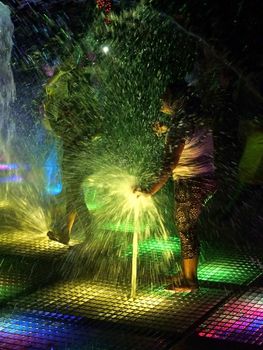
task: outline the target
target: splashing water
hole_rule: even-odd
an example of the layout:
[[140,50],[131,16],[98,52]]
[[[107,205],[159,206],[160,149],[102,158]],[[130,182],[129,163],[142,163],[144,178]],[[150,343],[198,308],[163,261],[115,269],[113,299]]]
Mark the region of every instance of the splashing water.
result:
[[[163,192],[154,198],[136,197],[132,189],[138,185],[145,186],[154,181],[160,165],[164,142],[153,133],[152,128],[153,123],[163,117],[160,112],[160,97],[172,75],[176,77],[183,77],[194,61],[195,45],[187,45],[187,39],[157,13],[142,6],[112,17],[112,24],[105,32],[105,26],[101,26],[101,21],[95,23],[76,50],[76,54],[82,49],[84,58],[88,51],[96,52],[97,61],[93,64],[92,73],[96,84],[88,86],[87,74],[92,70],[86,60],[81,67],[77,66],[75,72],[77,89],[70,96],[71,115],[76,117],[75,126],[81,125],[77,119],[82,116],[90,135],[95,136],[88,141],[81,157],[78,151],[73,158],[78,160],[74,171],[82,170],[87,177],[84,183],[86,202],[92,218],[90,226],[86,228],[87,240],[85,247],[80,254],[74,254],[69,258],[70,264],[63,266],[65,273],[75,264],[73,274],[77,274],[84,267],[83,260],[87,263],[87,269],[94,269],[91,273],[94,279],[127,282],[128,277],[132,285],[131,296],[135,297],[137,285],[146,281],[152,283],[159,281],[160,276],[164,274],[170,261],[171,253],[169,248],[160,254],[152,249],[144,259],[140,257],[140,244],[145,240],[153,239],[166,241],[168,235],[167,231],[172,217],[170,210],[172,205],[171,196]],[[106,45],[109,49],[106,54],[103,49]],[[74,81],[70,81],[68,85],[74,86]],[[63,104],[58,91],[57,96]]]
[[[160,168],[160,162],[164,145],[164,141],[155,136],[152,130],[153,123],[163,117],[160,112],[160,97],[171,79],[184,77],[187,71],[191,69],[196,55],[195,44],[191,43],[167,20],[150,8],[139,6],[129,11],[125,11],[119,16],[112,14],[112,24],[106,28],[101,19],[97,20],[74,48],[70,57],[61,67],[46,96],[45,107],[53,129],[61,138],[68,149],[75,149],[70,156],[69,169],[63,179],[69,188],[76,189],[76,173],[81,172],[86,176],[83,186],[87,207],[91,215],[91,220],[84,229],[86,236],[85,244],[77,250],[69,253],[63,265],[62,273],[67,276],[75,277],[80,274],[91,275],[93,279],[119,283],[131,284],[131,297],[135,298],[137,286],[158,282],[168,269],[172,255],[169,245],[162,252],[152,249],[143,258],[139,251],[142,243],[152,240],[159,242],[167,241],[169,227],[168,222],[172,217],[170,210],[172,201],[164,191],[154,198],[136,197],[132,189],[138,185],[144,186],[155,180],[155,175]],[[84,144],[83,153],[72,144],[72,139]],[[90,52],[94,57],[89,60]],[[75,233],[79,228],[76,223]]]
[[10,63],[11,59],[12,43],[12,37],[14,28],[11,21],[9,8],[0,1],[0,83],[0,110],[1,116],[0,120],[2,121],[7,117],[3,114],[6,113],[9,115],[9,108],[12,101],[13,103],[15,96],[15,88],[13,76]]
[[[118,243],[117,255],[122,256],[127,252],[128,247],[132,244],[131,284],[131,297],[134,298],[136,294],[138,261],[138,243],[147,239],[151,236],[158,240],[166,240],[168,236],[163,221],[163,217],[159,212],[153,197],[139,196],[133,191],[138,183],[138,179],[119,168],[104,163],[103,169],[87,178],[84,184],[86,194],[87,206],[91,205],[90,209],[93,215],[93,220],[96,227],[96,234],[100,232],[105,236],[100,239],[97,237],[95,243],[97,248],[91,243],[95,252],[99,250],[98,245],[102,244],[104,250],[115,250]],[[168,249],[165,253],[165,260],[168,261],[170,257],[170,253]]]
[[11,143],[12,136],[14,129],[14,125],[10,119],[10,107],[15,98],[15,87],[14,82],[13,75],[10,62],[11,58],[12,44],[12,37],[14,28],[11,21],[9,8],[0,1],[0,141],[3,154],[7,154],[7,150]]
[[[0,190],[2,203],[0,204],[1,208],[1,218],[0,223],[2,227],[10,229],[12,225],[20,229],[34,229],[46,230],[45,218],[46,216],[40,204],[40,198],[42,179],[41,171],[35,167],[34,169],[28,169],[35,166],[34,162],[32,148],[33,144],[31,138],[30,142],[26,145],[17,131],[15,108],[16,91],[11,64],[11,56],[13,43],[12,39],[14,27],[10,17],[10,9],[0,1],[0,143],[1,147],[0,156]],[[27,146],[31,155],[30,166],[25,163],[23,152]],[[27,124],[27,136],[30,132],[29,128]]]
[[[9,148],[10,149],[13,136],[14,124],[10,118],[10,111],[11,103],[14,102],[15,96],[15,86],[10,62],[11,58],[12,44],[12,37],[14,28],[11,21],[9,8],[0,1],[0,142],[1,146],[0,161],[4,162],[7,167],[10,160]],[[2,185],[3,193],[2,198],[6,198],[6,190],[9,185],[7,180],[3,187]]]

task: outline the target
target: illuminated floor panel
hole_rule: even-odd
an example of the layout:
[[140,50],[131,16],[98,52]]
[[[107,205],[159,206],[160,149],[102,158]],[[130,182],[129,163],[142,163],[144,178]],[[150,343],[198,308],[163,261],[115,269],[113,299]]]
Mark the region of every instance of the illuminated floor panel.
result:
[[154,350],[166,350],[171,342],[159,336],[147,336],[147,334],[137,334],[119,329],[113,329],[105,324],[100,327],[93,327],[86,322],[83,318],[65,314],[47,312],[34,310],[10,312],[0,317],[0,350],[21,350],[30,349],[39,350],[44,349],[48,350],[52,349],[79,350],[139,350],[143,349]]
[[[22,255],[28,257],[48,257],[63,254],[67,251],[68,247],[57,242],[49,240],[46,234],[47,233],[43,233],[15,231],[16,232],[8,232],[0,234],[0,253],[3,254]],[[74,244],[79,242],[74,240],[70,243]]]
[[[208,261],[200,264],[198,275],[200,280],[219,283],[240,285],[247,284],[256,278],[262,271],[259,260],[251,257],[226,251],[216,251]],[[0,252],[1,254],[21,255],[27,257],[43,257],[52,258],[62,256],[67,254],[68,247],[56,242],[51,241],[47,238],[46,233],[31,233],[17,231],[19,232],[13,232],[1,233]],[[156,241],[150,239],[140,243],[139,248],[139,253],[141,261],[147,259],[148,253],[152,252],[156,253],[156,256],[161,256],[164,251],[171,250],[176,256],[180,254],[179,241],[177,237],[172,237],[165,241]],[[76,239],[70,242],[71,246],[80,242]],[[128,250],[126,255],[131,256],[131,250]]]
[[[169,251],[173,252],[175,254],[179,254],[180,252],[180,242],[178,237],[170,237],[169,239],[165,240],[160,240],[148,239],[139,243],[139,255],[142,257],[153,252],[154,252],[158,255],[162,255],[164,252]],[[132,255],[132,247],[129,247],[129,250],[127,251],[127,255],[130,256]]]
[[27,289],[28,283],[24,277],[25,276],[19,276],[18,274],[6,273],[2,273],[1,271],[0,280],[0,303],[11,298],[15,296],[17,296],[23,292]]
[[198,336],[209,338],[241,343],[250,344],[261,346],[263,345],[263,288],[256,289],[252,289],[238,297],[234,297],[220,308],[198,328]]
[[215,253],[212,258],[208,261],[201,264],[198,272],[198,276],[199,280],[203,281],[216,282],[225,284],[246,285],[253,280],[259,276],[262,272],[262,268],[258,259],[254,258],[253,260],[251,256],[239,255],[235,253],[231,254],[230,252],[222,252],[218,253]]
[[34,266],[25,261],[21,257],[16,259],[8,258],[2,258],[0,262],[0,305],[5,303],[7,301],[22,294],[26,291],[29,291],[33,284],[38,284],[39,280],[34,272]]
[[[195,328],[202,322],[202,327],[198,328],[199,339],[210,339],[259,345],[263,345],[262,333],[263,321],[263,288],[254,290],[232,299],[205,322],[203,321],[207,314],[217,305],[230,295],[228,286],[233,284],[238,286],[247,285],[263,272],[258,259],[243,255],[232,254],[227,251],[215,252],[209,261],[201,264],[199,271],[200,281],[216,282],[216,288],[212,288],[213,284],[202,284],[210,288],[202,288],[196,293],[175,294],[164,290],[163,286],[149,289],[139,289],[136,300],[130,300],[130,286],[118,286],[105,282],[91,282],[83,279],[58,283],[52,286],[43,288],[29,295],[10,301],[21,294],[28,291],[46,278],[45,269],[52,271],[52,261],[58,262],[67,251],[67,247],[48,240],[45,233],[35,234],[9,232],[1,235],[0,252],[27,257],[16,263],[20,268],[14,268],[13,262],[5,264],[12,267],[11,271],[3,269],[0,262],[0,302],[8,300],[9,304],[0,314],[0,350],[50,349],[85,350],[166,350],[190,329]],[[163,250],[170,249],[177,254],[178,250],[178,238],[174,238],[162,243],[149,240],[140,244],[140,257],[145,260],[148,252],[153,250],[161,255]],[[40,265],[46,265],[42,272]],[[227,285],[226,291],[222,286]]]
[[11,257],[7,256],[1,259],[0,264],[0,305],[4,305],[5,303],[26,293],[30,293],[35,290],[46,284],[51,282],[54,278],[55,274],[55,264],[52,260],[42,259],[25,259],[20,256]]
[[70,317],[63,319],[47,313],[44,315],[36,315],[28,313],[20,313],[16,312],[0,318],[0,349],[46,349],[52,349],[52,346],[62,346],[65,348],[69,345],[76,343],[83,344],[87,338],[87,334],[78,326],[74,324],[74,320]]
[[228,292],[212,289],[202,289],[195,293],[174,294],[163,289],[157,289],[153,291],[139,291],[136,300],[131,300],[129,296],[130,288],[118,287],[109,284],[89,282],[82,280],[62,283],[38,291],[31,295],[20,300],[16,301],[16,307],[22,309],[39,310],[51,312],[57,312],[82,317],[86,319],[107,322],[114,324],[123,325],[151,330],[154,332],[177,333],[182,333],[226,296]]

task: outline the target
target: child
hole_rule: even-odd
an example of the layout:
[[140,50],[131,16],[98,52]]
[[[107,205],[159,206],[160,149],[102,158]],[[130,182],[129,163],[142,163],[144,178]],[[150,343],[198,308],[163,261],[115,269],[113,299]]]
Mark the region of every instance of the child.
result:
[[[84,223],[89,214],[86,207],[84,198],[81,187],[84,176],[83,170],[75,166],[75,160],[77,156],[82,150],[84,144],[89,135],[89,131],[86,126],[87,122],[79,117],[79,113],[74,109],[77,105],[71,106],[72,101],[74,101],[74,94],[77,93],[74,85],[81,74],[72,69],[64,70],[60,69],[55,75],[55,71],[45,69],[45,73],[51,78],[46,86],[46,97],[44,105],[44,112],[45,116],[43,123],[45,127],[54,137],[58,146],[57,149],[61,159],[62,179],[63,187],[62,192],[55,197],[53,208],[51,215],[51,230],[46,234],[50,239],[66,245],[69,243],[72,229],[76,218],[84,218]],[[88,106],[82,104],[80,107],[83,113],[89,115]]]
[[[137,192],[139,196],[140,194],[149,195],[154,195],[164,186],[168,179],[172,176],[174,181],[174,198],[176,203],[175,218],[181,241],[182,273],[178,276],[172,276],[172,285],[168,288],[178,291],[194,290],[198,288],[197,271],[200,248],[199,240],[196,231],[199,216],[205,203],[214,192],[216,187],[216,183],[214,173],[214,169],[213,155],[214,151],[212,130],[205,123],[205,118],[201,119],[200,100],[196,94],[183,82],[178,82],[168,86],[162,100],[162,112],[171,116],[172,120],[172,125],[167,135],[163,166],[157,181],[152,185],[148,191]],[[157,123],[154,128],[159,128]]]

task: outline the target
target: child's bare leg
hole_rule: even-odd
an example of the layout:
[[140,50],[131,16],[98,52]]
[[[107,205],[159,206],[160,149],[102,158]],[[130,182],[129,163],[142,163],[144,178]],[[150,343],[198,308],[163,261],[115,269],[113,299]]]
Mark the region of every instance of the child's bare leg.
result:
[[193,283],[196,284],[197,282],[197,276],[198,260],[199,260],[197,255],[196,257],[184,259],[182,259],[182,270],[185,280],[189,282],[189,284]]
[[187,234],[180,233],[181,245],[181,254],[182,258],[181,265],[181,273],[180,273],[172,278],[172,289],[177,292],[191,291],[198,289],[198,282],[197,273],[199,258],[199,243],[198,238],[196,233],[192,231],[191,233]]
[[197,271],[199,258],[200,246],[197,234],[198,233],[194,231],[196,230],[190,230],[190,232],[186,233],[180,233],[181,246],[182,266],[182,272],[185,279],[190,282],[194,282],[197,281]]
[[75,210],[73,211],[68,214],[67,221],[67,228],[70,236],[72,229],[72,228],[76,219],[77,213],[77,211]]
[[76,217],[77,213],[75,210],[68,213],[67,214],[67,220],[66,224],[62,224],[60,228],[59,227],[59,232],[55,233],[56,232],[50,231],[48,233],[48,237],[52,240],[57,241],[63,244],[68,244],[70,240],[70,236]]
[[47,236],[52,240],[63,244],[68,244],[69,240],[69,235],[67,225],[65,222],[65,216],[64,193],[63,193],[57,198],[56,199],[57,201],[54,206],[52,214],[51,223],[51,230],[47,232]]

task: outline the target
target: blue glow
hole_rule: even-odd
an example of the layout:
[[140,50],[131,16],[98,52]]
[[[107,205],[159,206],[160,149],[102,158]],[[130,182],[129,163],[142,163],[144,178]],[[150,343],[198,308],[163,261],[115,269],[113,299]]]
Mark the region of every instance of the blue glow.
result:
[[20,183],[24,180],[23,179],[21,176],[17,175],[10,175],[12,176],[2,177],[0,179],[0,183],[5,183],[16,182]]
[[4,317],[0,317],[0,342],[6,341],[10,344],[19,345],[23,345],[23,348],[29,346],[35,349],[38,348],[39,344],[53,346],[65,345],[72,342],[75,343],[87,337],[86,332],[82,332],[79,327],[75,322],[83,318],[70,315],[66,315],[46,312],[37,311],[29,313],[15,313],[10,315],[8,314]]
[[62,177],[61,170],[59,162],[59,158],[57,148],[55,142],[53,146],[51,149],[48,157],[45,162],[44,167],[44,173],[46,181],[45,189],[47,193],[54,196],[60,194],[62,191]]
[[[263,319],[262,317],[258,317],[255,319],[251,319],[249,320],[251,322],[246,328],[247,331],[256,332],[261,330],[263,326]],[[248,321],[248,320],[247,318],[245,321]],[[242,321],[241,318],[240,321]]]

